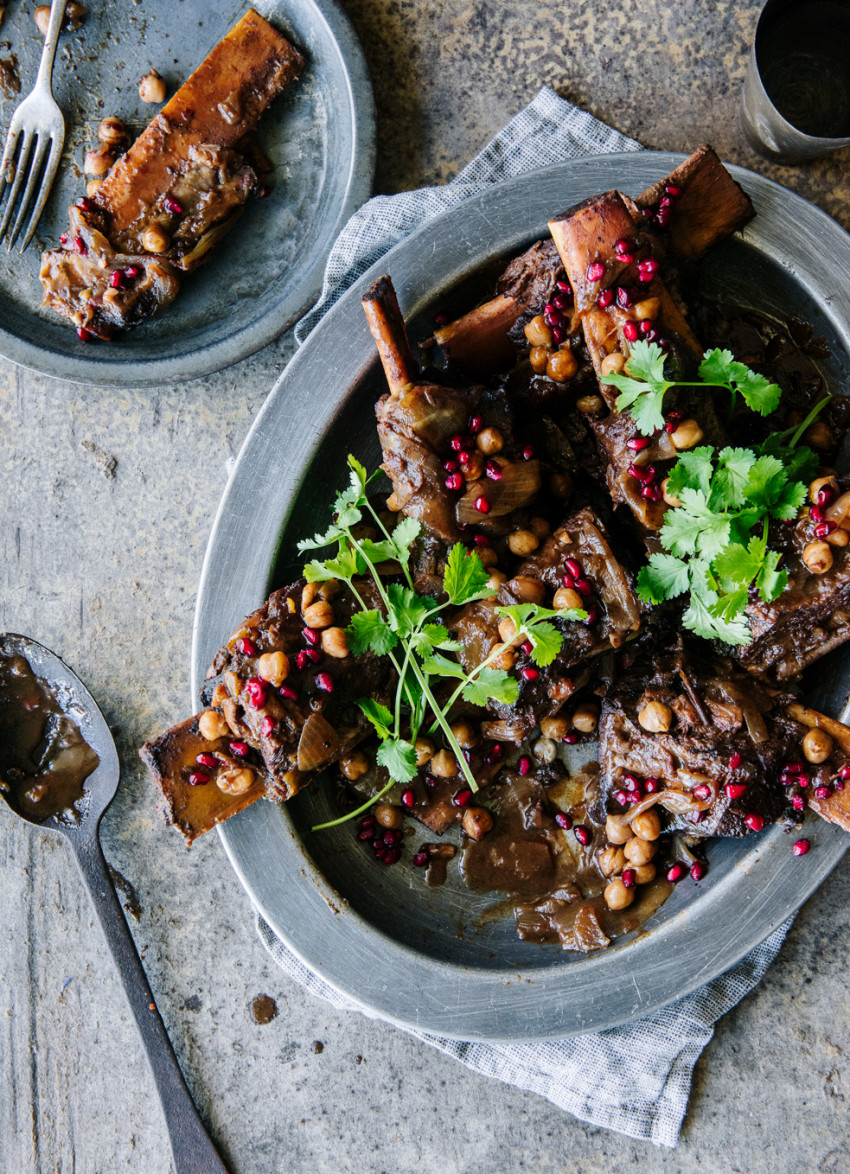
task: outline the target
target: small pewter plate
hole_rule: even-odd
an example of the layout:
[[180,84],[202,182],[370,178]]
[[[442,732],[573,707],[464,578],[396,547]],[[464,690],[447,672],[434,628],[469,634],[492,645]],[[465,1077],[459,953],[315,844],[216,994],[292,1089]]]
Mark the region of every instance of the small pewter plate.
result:
[[[493,916],[498,894],[473,894],[450,867],[447,884],[430,890],[411,863],[411,846],[431,837],[419,827],[398,865],[383,869],[356,839],[352,824],[313,834],[311,826],[333,816],[332,789],[319,778],[284,807],[261,801],[221,827],[221,840],[240,879],[270,926],[309,967],[364,1008],[396,1023],[459,1039],[515,1040],[559,1037],[616,1026],[688,993],[729,968],[784,921],[820,884],[850,845],[850,836],[815,819],[806,826],[814,849],[801,859],[792,855],[790,837],[777,826],[741,841],[714,841],[709,848],[710,871],[702,884],[682,883],[639,935],[588,957],[518,940],[510,913]],[[295,541],[325,525],[332,494],[345,483],[345,455],[351,450],[372,469],[379,461],[373,406],[383,384],[359,299],[371,280],[390,273],[414,339],[429,335],[437,311],[457,313],[484,297],[499,266],[545,233],[548,218],[585,197],[614,186],[634,196],[681,161],[683,156],[646,151],[571,162],[501,183],[437,219],[394,248],[340,300],[297,353],[273,389],[247,438],[222,500],[204,563],[197,603],[192,661],[194,696],[215,650],[268,592],[300,574]],[[830,345],[823,372],[832,387],[847,386],[850,322],[844,289],[850,266],[850,238],[823,212],[775,183],[733,167],[759,212],[743,234],[717,248],[703,264],[703,292],[783,318],[792,314],[807,321]],[[838,715],[846,704],[850,649],[822,660],[811,700]]]
[[[41,305],[40,254],[67,228],[67,207],[85,192],[84,154],[97,140],[97,124],[110,113],[123,118],[135,138],[159,109],[139,101],[137,80],[153,66],[164,76],[171,95],[250,6],[247,0],[112,0],[88,5],[88,17],[79,32],[62,34],[53,75],[54,94],[66,117],[67,135],[60,172],[28,252],[0,250],[0,353],[20,365],[71,381],[130,387],[159,385],[207,375],[256,352],[287,329],[318,297],[328,252],[347,219],[370,194],[374,167],[374,102],[364,56],[346,16],[332,0],[254,0],[253,6],[302,51],[308,62],[301,76],[271,106],[259,123],[258,135],[276,170],[271,197],[252,203],[207,264],[184,278],[178,300],[157,318],[106,343],[81,343],[69,323]],[[30,6],[13,0],[0,33],[0,59],[17,58],[22,94],[0,98],[0,130],[3,136],[17,102],[34,84],[42,43]]]

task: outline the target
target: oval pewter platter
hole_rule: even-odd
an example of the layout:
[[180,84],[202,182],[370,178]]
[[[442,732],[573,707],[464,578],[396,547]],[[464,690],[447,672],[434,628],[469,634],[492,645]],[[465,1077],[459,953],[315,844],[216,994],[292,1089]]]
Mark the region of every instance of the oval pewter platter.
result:
[[[688,993],[729,968],[782,923],[824,881],[850,842],[838,828],[817,822],[808,827],[814,850],[794,858],[787,833],[776,827],[742,841],[714,841],[709,848],[710,873],[702,884],[682,883],[636,938],[588,957],[518,940],[511,915],[492,917],[494,895],[472,893],[455,875],[442,888],[428,889],[407,848],[400,864],[381,869],[356,840],[351,825],[312,834],[311,826],[335,815],[330,787],[317,779],[284,807],[260,801],[218,829],[232,865],[262,916],[305,964],[364,1009],[407,1027],[465,1040],[527,1040],[560,1037],[616,1026]],[[575,161],[503,182],[426,225],[372,267],[318,325],[279,379],[249,433],[222,499],[206,555],[197,602],[192,660],[194,697],[215,649],[270,590],[298,576],[294,542],[326,524],[328,504],[345,482],[345,454],[351,450],[372,469],[380,460],[372,408],[383,383],[359,299],[371,280],[390,272],[414,338],[429,335],[436,311],[460,312],[485,294],[498,266],[544,234],[551,215],[590,195],[614,187],[634,195],[671,170],[683,156],[645,152]],[[832,385],[848,382],[850,323],[843,287],[850,267],[850,237],[817,208],[765,178],[733,167],[759,212],[742,236],[719,246],[703,265],[703,291],[780,317],[794,313],[827,339],[831,355],[824,372]],[[817,702],[838,715],[845,705],[850,658],[838,652],[818,665]]]
[[[250,6],[247,0],[147,0],[114,0],[90,5],[81,31],[61,35],[53,77],[54,93],[66,117],[66,142],[59,174],[28,252],[0,250],[0,354],[21,365],[65,380],[125,387],[153,386],[207,375],[245,358],[275,339],[317,299],[329,250],[346,220],[371,194],[375,149],[374,101],[365,60],[351,25],[333,0],[253,0],[253,6],[303,51],[308,62],[299,80],[276,99],[258,125],[258,136],[274,165],[274,187],[269,199],[252,203],[206,265],[185,278],[177,301],[157,318],[106,343],[81,343],[69,323],[41,305],[40,253],[67,229],[67,206],[86,191],[82,165],[87,146],[97,141],[97,125],[109,113],[123,117],[135,138],[160,108],[139,102],[137,80],[153,66],[166,78],[170,96]],[[34,85],[42,43],[29,5],[14,2],[8,9],[0,37],[17,59],[22,94],[0,98],[0,129],[3,135],[17,103]]]

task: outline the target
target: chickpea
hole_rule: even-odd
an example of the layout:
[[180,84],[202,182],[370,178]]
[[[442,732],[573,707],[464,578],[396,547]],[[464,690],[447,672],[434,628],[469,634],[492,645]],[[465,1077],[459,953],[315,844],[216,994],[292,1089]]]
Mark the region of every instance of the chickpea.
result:
[[214,777],[218,788],[224,793],[237,796],[245,794],[253,784],[255,776],[253,770],[246,768],[236,768],[219,773]]
[[480,740],[479,736],[472,724],[466,720],[453,723],[450,727],[455,738],[462,749],[470,749],[477,745]]
[[545,595],[545,586],[542,581],[525,576],[516,576],[508,582],[508,590],[522,602],[542,603]]
[[141,101],[148,104],[159,104],[165,101],[166,93],[166,84],[160,74],[153,68],[139,80],[139,96]]
[[576,402],[576,407],[579,412],[586,415],[591,415],[600,412],[604,409],[604,402],[600,396],[596,395],[581,396]]
[[403,824],[403,812],[401,808],[395,805],[381,804],[375,808],[374,813],[376,821],[383,827],[390,829],[397,829]]
[[625,854],[620,846],[609,844],[597,854],[597,863],[604,876],[613,876],[622,872],[627,866]]
[[323,600],[328,601],[332,600],[339,592],[339,581],[335,579],[328,579],[317,584],[318,590],[318,597]]
[[487,584],[493,593],[486,598],[493,598],[497,596],[501,586],[507,579],[507,575],[497,569],[492,569]]
[[141,240],[142,245],[146,252],[157,254],[161,254],[167,251],[170,247],[171,243],[170,238],[166,232],[157,224],[151,224],[144,230]]
[[438,777],[448,778],[456,776],[459,772],[459,769],[456,757],[447,750],[443,749],[433,756],[430,763],[430,770],[432,774]]
[[803,442],[818,451],[826,451],[833,448],[836,442],[834,434],[825,422],[817,419],[803,434]]
[[529,523],[529,528],[534,535],[540,539],[547,537],[552,529],[547,520],[541,517],[533,517]]
[[557,753],[556,743],[547,737],[542,737],[535,742],[533,748],[533,752],[536,758],[540,761],[547,764],[551,763],[555,760]]
[[850,535],[845,529],[839,528],[826,536],[825,540],[829,545],[841,548],[846,547],[850,541]]
[[487,462],[484,454],[477,450],[470,454],[469,462],[462,468],[468,481],[472,481],[480,479],[484,474]]
[[648,883],[654,879],[657,871],[655,865],[651,861],[645,864],[635,866],[635,884],[644,884]]
[[638,715],[639,724],[648,732],[668,732],[672,723],[672,709],[660,702],[652,701],[646,704]]
[[816,479],[811,482],[809,486],[808,493],[809,499],[812,504],[817,504],[817,498],[821,489],[826,488],[831,488],[837,497],[838,493],[838,483],[835,475],[828,475]]
[[512,668],[516,658],[516,653],[506,644],[496,644],[491,650],[491,654],[498,649],[502,650],[490,661],[491,667],[502,670],[507,671]]
[[432,741],[426,738],[417,738],[414,744],[414,748],[416,755],[416,763],[417,767],[421,767],[430,761],[435,752],[435,747]]
[[356,750],[341,759],[340,764],[340,768],[345,778],[351,781],[355,781],[367,773],[370,766],[369,760],[363,752]]
[[99,123],[97,134],[98,140],[105,145],[113,148],[118,146],[128,137],[126,127],[122,120],[116,116],[108,116]]
[[[86,15],[85,6],[79,3],[72,2],[67,5],[61,27],[63,31],[75,31],[79,29]],[[51,5],[38,5],[34,12],[34,19],[37,26],[42,35],[46,36],[49,20]]]
[[491,546],[477,549],[478,555],[482,564],[486,568],[490,568],[496,566],[498,562],[498,554]]
[[661,299],[658,297],[651,297],[638,302],[633,308],[634,316],[636,320],[640,321],[646,319],[655,319],[660,311],[661,305]]
[[531,366],[535,374],[542,375],[546,373],[548,363],[550,354],[550,350],[543,346],[532,347],[529,357]]
[[579,706],[574,712],[572,718],[572,724],[574,728],[582,732],[591,733],[596,730],[599,719],[599,707],[592,703],[586,703]]
[[631,827],[634,835],[645,841],[654,841],[659,837],[661,830],[660,820],[656,811],[651,808],[635,816],[631,823]]
[[578,362],[571,348],[568,346],[553,353],[547,363],[546,373],[549,378],[557,382],[565,382],[574,377],[578,369]]
[[84,169],[87,174],[97,177],[103,177],[109,170],[115,161],[115,157],[111,149],[106,146],[102,146],[85,152]]
[[681,501],[669,491],[669,487],[670,477],[665,477],[661,485],[664,502],[673,507],[677,507],[681,506]]
[[820,764],[829,758],[834,748],[833,739],[823,730],[815,728],[809,730],[803,739],[802,746],[804,755],[808,762],[815,764]]
[[703,438],[703,432],[696,420],[692,419],[683,420],[670,437],[674,446],[678,450],[688,450],[694,448]]
[[802,561],[812,574],[819,575],[828,572],[833,565],[833,555],[829,544],[823,541],[817,541],[808,543],[802,554]]
[[311,628],[318,630],[324,629],[333,625],[334,617],[332,605],[325,601],[318,601],[302,609],[302,615],[306,624]]
[[632,835],[630,829],[618,820],[610,816],[606,820],[606,837],[609,842],[615,845],[623,845],[632,839]]
[[583,600],[580,594],[574,589],[561,587],[555,592],[552,605],[555,610],[573,609],[584,608]]
[[228,692],[228,695],[232,697],[238,697],[242,691],[243,683],[240,677],[233,671],[231,670],[224,673],[223,680]]
[[321,631],[321,643],[323,651],[331,657],[340,659],[345,658],[348,654],[347,638],[345,628],[334,626]]
[[476,444],[479,450],[486,455],[494,455],[502,451],[504,444],[504,440],[501,432],[496,427],[486,427],[479,432],[476,438]]
[[530,554],[538,548],[539,544],[539,540],[530,530],[524,529],[518,529],[511,534],[508,539],[508,546],[512,553],[520,557],[524,557]]
[[625,367],[626,357],[620,351],[615,351],[607,355],[603,359],[600,365],[600,371],[602,376],[621,373]]
[[553,342],[553,337],[551,329],[546,323],[542,315],[537,315],[528,322],[524,329],[525,336],[529,343],[534,347],[545,347],[551,349]]
[[214,688],[210,704],[215,707],[219,706],[228,699],[228,691],[226,686],[220,681]]
[[560,741],[569,733],[569,720],[562,716],[549,716],[542,719],[540,723],[541,732],[544,738]]
[[472,839],[477,841],[483,838],[493,827],[493,818],[489,811],[481,807],[470,807],[465,810],[462,820],[463,831]]
[[608,907],[612,910],[618,910],[625,909],[633,903],[635,897],[634,888],[627,889],[619,877],[611,881],[606,887],[604,891],[604,898]]
[[86,193],[89,198],[93,197],[103,182],[103,178],[94,178],[89,180],[86,186]]
[[499,635],[502,641],[506,644],[516,644],[517,627],[513,619],[509,617],[505,617],[499,622],[498,629]]
[[257,665],[258,676],[277,687],[285,680],[289,673],[290,667],[289,660],[286,654],[282,650],[260,655]]
[[640,865],[648,863],[654,856],[657,850],[657,845],[653,842],[644,840],[636,836],[627,841],[623,850],[627,859],[631,864]]
[[565,473],[555,473],[549,479],[548,484],[549,490],[553,497],[560,500],[565,500],[571,495],[573,484],[571,477]]
[[208,741],[213,741],[226,736],[230,732],[229,727],[223,715],[215,709],[208,709],[201,713],[198,720],[198,730],[202,737]]

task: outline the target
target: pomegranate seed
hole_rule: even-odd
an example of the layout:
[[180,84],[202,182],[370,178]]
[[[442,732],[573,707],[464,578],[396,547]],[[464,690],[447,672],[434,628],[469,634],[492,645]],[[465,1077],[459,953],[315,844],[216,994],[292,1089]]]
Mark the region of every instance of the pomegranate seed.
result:
[[314,647],[318,645],[320,641],[320,631],[307,627],[302,630],[302,635],[304,639],[310,646]]
[[[647,794],[652,794],[657,792],[660,788],[660,783],[656,778],[650,777],[645,782],[644,789]],[[695,794],[697,789],[695,788]]]
[[641,451],[645,449],[651,444],[651,440],[646,437],[637,435],[631,438],[627,442],[627,447],[633,451]]
[[457,452],[465,447],[465,439],[459,434],[455,434],[450,440],[450,446],[453,451]]
[[592,588],[588,580],[584,578],[579,578],[575,580],[575,590],[582,596],[586,598],[592,594]]
[[494,743],[484,760],[486,764],[490,765],[499,760],[502,756],[503,751],[500,743]]
[[534,453],[534,449],[532,445],[527,445],[523,447],[521,454],[523,459],[527,461],[532,459]]
[[572,820],[570,816],[562,812],[557,812],[554,817],[556,824],[562,829],[568,831],[572,829]]
[[448,459],[442,464],[445,470],[450,473],[458,471],[459,466],[457,461],[453,459]]
[[634,464],[630,464],[627,469],[628,474],[641,482],[651,482],[654,478],[654,467],[643,468]]
[[401,832],[396,829],[389,829],[384,832],[382,837],[384,845],[388,847],[396,846],[401,841]]
[[110,286],[114,289],[120,289],[123,284],[122,272],[120,270],[116,270],[111,274],[110,281]]
[[74,248],[77,253],[81,255],[87,255],[87,246],[81,235],[74,235],[73,242]]
[[266,738],[270,737],[274,730],[276,724],[273,718],[269,716],[263,718],[260,729],[261,736]]
[[372,841],[374,833],[370,829],[361,827],[357,834],[357,839],[362,842]]
[[90,341],[92,334],[82,326],[78,327],[76,332],[78,337],[80,341],[85,342]]
[[839,773],[841,779],[845,780],[850,779],[850,764],[846,763],[840,768]]
[[574,577],[569,574],[564,574],[562,577],[563,586],[570,589],[574,589],[575,581]]
[[577,841],[583,846],[585,846],[591,841],[591,832],[583,825],[577,825],[573,830]]
[[531,764],[528,756],[522,755],[518,761],[518,773],[524,778],[529,772]]
[[667,880],[671,883],[677,883],[682,879],[685,874],[685,870],[683,865],[679,863],[676,863],[667,870]]
[[632,304],[632,297],[628,289],[622,286],[617,288],[616,293],[616,297],[617,303],[621,308],[626,309]]
[[799,774],[793,781],[799,787],[804,789],[808,787],[810,780],[807,774]]
[[489,512],[491,507],[489,502],[485,497],[481,496],[476,499],[474,505],[475,510],[485,514]]
[[431,775],[427,775],[424,780],[427,787],[433,789],[438,786],[439,780],[435,777]]
[[588,281],[592,282],[596,282],[602,279],[605,274],[605,265],[601,262],[597,261],[590,264],[587,269],[586,273]]
[[61,244],[65,245],[68,241],[68,237],[65,233],[61,234],[59,239]]
[[653,273],[645,269],[639,268],[638,275],[638,281],[645,284],[650,283],[653,279]]
[[309,648],[300,650],[296,656],[296,666],[299,671],[303,671],[308,668],[311,664],[319,663],[321,659],[321,654],[317,649]]
[[530,666],[522,668],[520,674],[526,681],[531,681],[536,680],[539,676],[539,670]]
[[669,214],[668,209],[662,208],[655,214],[655,222],[657,226],[662,228],[666,226],[669,218]]
[[611,289],[601,290],[597,297],[597,303],[600,308],[605,309],[612,305],[614,298],[614,294]]
[[802,856],[809,852],[812,843],[806,838],[802,838],[793,844],[793,854],[796,856]]
[[745,816],[744,821],[746,825],[756,832],[762,830],[764,823],[763,817],[757,813],[751,813]]
[[819,799],[827,799],[831,794],[831,788],[824,784],[816,787],[814,791],[815,797]]
[[822,539],[826,537],[837,528],[837,524],[831,520],[827,520],[816,525],[814,531],[815,537]]
[[472,792],[470,788],[464,788],[454,794],[452,798],[452,805],[459,807],[464,807],[469,803],[472,797]]
[[727,783],[724,789],[728,800],[734,800],[743,796],[747,790],[747,784],[741,784]]
[[702,820],[703,816],[703,812],[698,810],[694,810],[689,813],[688,817],[690,822],[694,824],[699,824]]
[[691,878],[696,882],[702,880],[706,873],[707,868],[703,861],[695,861],[692,865],[690,871]]
[[553,340],[559,347],[566,337],[566,333],[562,326],[555,325],[551,327]]
[[449,315],[444,312],[438,312],[434,317],[434,325],[441,326],[447,325],[450,321]]
[[817,505],[822,507],[829,506],[835,498],[835,491],[833,487],[829,485],[825,485],[818,490],[817,495]]
[[[693,788],[693,792],[694,797],[702,801],[710,799],[712,794],[711,788],[705,784],[701,784]],[[730,796],[731,798],[735,796]]]
[[293,701],[298,701],[298,693],[293,687],[284,683],[279,686],[279,694],[286,699]]
[[629,252],[633,247],[633,243],[631,240],[624,238],[620,238],[615,242],[614,247],[615,252],[619,254],[625,252]]
[[450,474],[445,481],[445,485],[447,489],[454,491],[462,489],[464,482],[463,476],[460,473],[456,472]]
[[566,311],[569,307],[569,299],[561,295],[556,295],[553,299],[553,303],[556,308],[561,311]]
[[414,806],[415,798],[412,789],[408,788],[402,792],[401,799],[402,805],[407,808],[411,808]]
[[383,860],[383,863],[388,866],[397,863],[401,856],[401,849],[398,847],[392,847],[385,852]]
[[249,745],[243,741],[233,741],[229,743],[229,749],[232,755],[238,758],[243,758],[247,756],[249,752]]
[[255,657],[257,654],[257,648],[253,641],[248,638],[238,638],[236,642],[237,650],[243,654],[250,657]]
[[669,197],[677,198],[681,195],[682,189],[678,186],[667,184],[665,187],[665,191]]
[[800,812],[805,811],[805,797],[801,795],[797,795],[791,797],[791,805],[794,810]]
[[634,256],[630,253],[624,252],[617,255],[617,260],[626,265],[634,263]]
[[623,327],[623,334],[627,341],[634,342],[638,340],[639,334],[638,328],[634,322],[626,322]]
[[471,459],[471,455],[469,451],[465,450],[459,450],[457,456],[458,461],[461,466],[467,466]]
[[247,701],[250,706],[257,709],[262,708],[267,700],[268,686],[267,682],[258,677],[252,677],[247,680],[244,691],[247,696]]
[[490,543],[488,537],[482,534],[476,534],[473,539],[474,545],[481,547],[489,547]]
[[585,609],[587,613],[586,619],[585,621],[587,625],[591,625],[598,621],[598,609],[594,604]]
[[183,212],[183,208],[181,204],[172,197],[167,195],[163,200],[163,204],[168,212],[174,215],[181,215]]
[[583,569],[581,563],[574,558],[571,557],[566,559],[564,565],[567,572],[575,578],[580,578],[583,574]]
[[321,672],[316,675],[315,681],[317,688],[326,693],[332,693],[334,690],[334,684],[333,679],[329,673],[325,672]]
[[213,754],[205,752],[199,754],[196,758],[196,762],[199,766],[211,769],[217,765],[217,757]]
[[659,209],[667,209],[671,207],[673,203],[672,199],[668,196],[664,196],[659,202]]
[[641,496],[644,498],[653,502],[658,502],[662,500],[663,496],[663,492],[660,486],[656,485],[644,485],[641,490]]
[[647,335],[653,331],[653,320],[646,318],[639,323],[639,332],[644,335]]
[[817,523],[824,521],[824,514],[822,508],[817,505],[812,505],[810,508],[810,516],[812,520]]
[[556,287],[562,294],[572,295],[572,288],[570,284],[567,280],[560,280],[556,282]]
[[413,855],[412,862],[415,867],[423,867],[427,865],[429,861],[429,852],[421,850]]
[[629,801],[626,791],[620,790],[614,793],[614,800],[621,806],[624,807],[628,806]]
[[636,874],[635,870],[630,868],[623,871],[621,878],[624,887],[628,889],[634,887],[636,880]]
[[530,656],[533,650],[533,645],[531,641],[527,640],[521,644],[521,651],[528,656]]
[[188,781],[191,786],[197,786],[204,785],[210,782],[211,775],[204,770],[191,772],[188,777]]
[[486,475],[490,480],[499,481],[502,477],[502,471],[497,461],[491,460],[486,463],[485,470]]
[[468,425],[468,430],[470,434],[475,435],[482,430],[483,422],[482,417],[475,415],[470,418]]
[[138,276],[141,271],[139,267],[135,266],[128,266],[122,271],[125,279],[129,280],[133,280]]
[[740,766],[743,758],[739,752],[734,752],[731,756],[729,762],[729,768],[732,772]]
[[659,267],[658,262],[653,258],[648,258],[637,263],[639,271],[648,274],[650,280],[656,273]]
[[578,741],[578,734],[574,732],[570,732],[565,734],[562,740],[565,744],[570,745],[575,745]]

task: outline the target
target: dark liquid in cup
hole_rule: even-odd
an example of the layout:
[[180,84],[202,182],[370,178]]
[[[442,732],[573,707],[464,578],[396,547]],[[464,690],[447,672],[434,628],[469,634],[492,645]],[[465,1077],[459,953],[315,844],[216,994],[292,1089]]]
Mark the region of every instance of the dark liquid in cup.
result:
[[756,57],[763,85],[770,99],[785,119],[800,131],[811,136],[837,138],[850,137],[850,4],[835,0],[810,0],[788,9],[779,4],[763,17],[756,40]]

